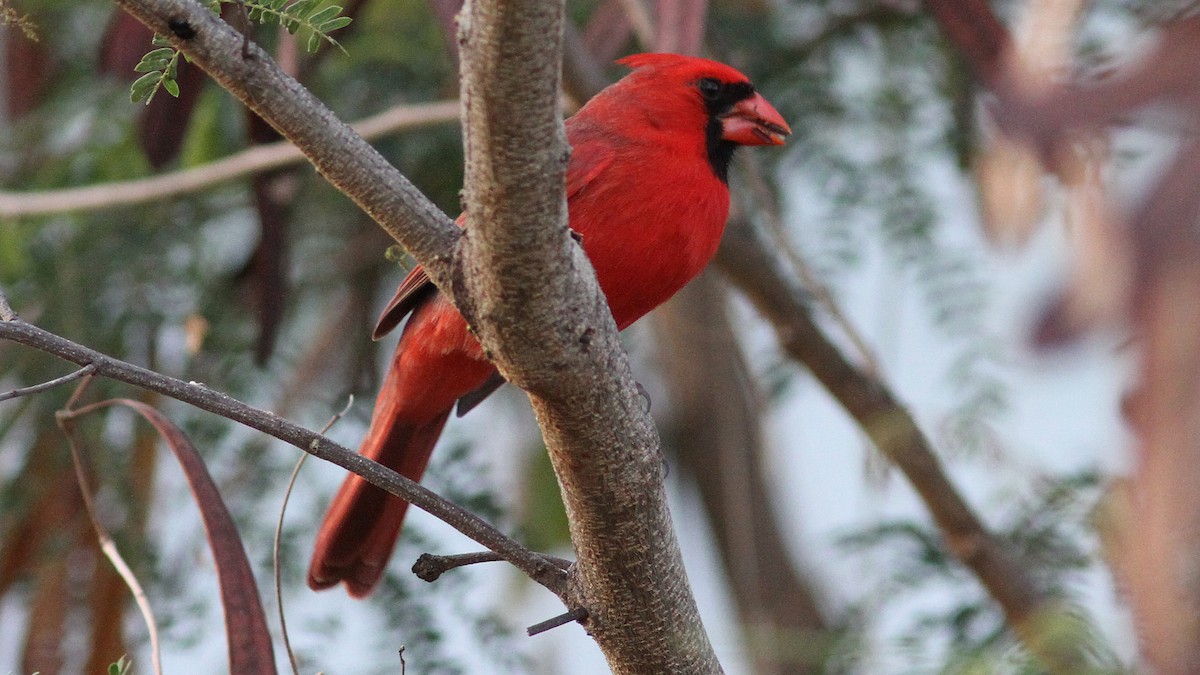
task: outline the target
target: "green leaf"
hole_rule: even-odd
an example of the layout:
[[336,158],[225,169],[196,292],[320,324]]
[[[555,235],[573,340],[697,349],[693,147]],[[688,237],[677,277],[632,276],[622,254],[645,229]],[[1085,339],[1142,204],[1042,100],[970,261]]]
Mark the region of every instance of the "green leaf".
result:
[[153,58],[165,60],[170,60],[176,54],[176,50],[172,47],[168,45],[168,46],[158,49],[153,50],[144,56],[143,60],[151,59]]
[[325,22],[316,27],[316,31],[323,33],[329,33],[342,28],[352,23],[353,19],[349,17],[342,16]]
[[173,79],[164,79],[162,83],[167,92],[178,99],[180,91],[178,83]]
[[108,675],[128,675],[131,669],[132,663],[125,654],[115,662],[109,665],[107,671]]
[[168,47],[154,50],[144,55],[140,61],[135,67],[135,72],[149,72],[161,70],[171,62],[177,53],[173,48]]
[[332,5],[317,12],[308,17],[308,22],[315,26],[320,24],[337,16],[343,10],[340,6]]
[[136,103],[144,101],[148,104],[152,98],[160,83],[161,79],[161,72],[152,72],[144,75],[134,82],[131,86],[131,102]]
[[309,36],[308,42],[307,40],[306,48],[309,53],[315,53],[319,45],[320,37],[318,33],[314,32]]
[[320,4],[321,0],[298,0],[287,8],[286,13],[301,20],[305,20],[316,11],[318,5]]
[[134,68],[134,72],[144,73],[161,71],[166,67],[169,61],[148,60],[144,58]]

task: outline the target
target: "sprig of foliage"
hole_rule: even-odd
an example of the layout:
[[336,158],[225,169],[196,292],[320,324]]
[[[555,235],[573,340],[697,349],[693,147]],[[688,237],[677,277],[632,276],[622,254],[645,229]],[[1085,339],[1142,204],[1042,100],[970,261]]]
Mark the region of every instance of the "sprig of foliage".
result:
[[310,32],[306,45],[307,52],[315,52],[322,39],[345,52],[340,44],[328,34],[349,25],[352,21],[351,17],[340,16],[343,8],[337,5],[332,5],[321,8],[322,0],[297,0],[288,4],[289,0],[246,0],[245,5],[251,20],[264,23],[270,18],[276,18],[279,24],[291,34],[295,34],[302,28]]
[[177,77],[178,61],[182,52],[174,48],[163,36],[155,35],[152,44],[158,48],[143,56],[135,68],[135,72],[145,73],[131,85],[130,98],[133,103],[144,102],[148,106],[160,88],[164,89],[171,95],[177,98],[180,92]]
[[109,665],[107,671],[108,675],[129,675],[132,665],[132,661],[128,659],[126,655],[122,655],[117,661]]
[[[274,19],[292,35],[303,29],[310,33],[305,48],[311,53],[316,51],[322,40],[345,52],[344,48],[329,34],[350,24],[353,18],[341,16],[343,8],[337,5],[321,6],[323,0],[245,0],[244,5],[251,20],[261,23]],[[179,86],[177,80],[178,61],[182,52],[172,46],[166,38],[155,34],[152,44],[157,48],[146,54],[135,68],[136,72],[144,74],[131,85],[131,102],[150,104],[160,87],[175,97],[179,97]],[[219,12],[220,4],[231,0],[208,0],[205,5],[215,13]]]
[[[931,588],[959,588],[952,603],[925,607],[911,614],[910,624],[897,637],[895,647],[918,653],[940,640],[947,640],[946,664],[940,673],[1043,673],[1035,659],[1013,639],[998,608],[956,561],[936,528],[929,524],[898,519],[867,527],[839,538],[839,545],[849,553],[862,554],[871,551],[886,551],[892,568],[888,578],[870,597],[875,609],[922,591],[929,598]],[[1073,672],[1111,675],[1127,671],[1075,597],[1074,587],[1079,578],[1096,565],[1093,513],[1101,490],[1101,476],[1093,470],[1088,470],[1040,481],[1031,495],[1024,497],[994,530],[1012,554],[1020,558],[1035,575],[1036,583],[1057,600],[1054,610],[1037,620],[1042,639],[1081,646],[1090,659]],[[1008,664],[1004,670],[987,669],[998,663]]]

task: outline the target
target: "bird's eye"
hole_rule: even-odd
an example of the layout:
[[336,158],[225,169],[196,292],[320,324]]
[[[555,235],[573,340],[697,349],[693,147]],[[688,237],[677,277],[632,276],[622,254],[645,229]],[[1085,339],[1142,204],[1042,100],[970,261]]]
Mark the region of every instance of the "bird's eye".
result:
[[701,94],[706,100],[713,101],[717,99],[721,93],[722,87],[721,83],[717,80],[713,78],[704,78],[699,81],[697,85]]

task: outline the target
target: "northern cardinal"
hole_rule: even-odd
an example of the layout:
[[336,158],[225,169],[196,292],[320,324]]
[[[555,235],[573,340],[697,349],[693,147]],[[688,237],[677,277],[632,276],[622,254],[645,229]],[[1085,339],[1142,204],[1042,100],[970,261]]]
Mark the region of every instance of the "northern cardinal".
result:
[[[669,298],[696,276],[715,254],[728,214],[727,170],[734,150],[741,145],[782,145],[790,130],[781,116],[739,71],[714,61],[668,54],[639,54],[617,61],[634,71],[593,98],[564,124],[572,150],[566,180],[570,227],[579,234],[618,327],[623,329]],[[462,415],[503,383],[455,307],[433,286],[420,266],[405,278],[379,320],[374,336],[378,339],[409,316],[375,406],[371,426],[359,452],[417,481],[455,404]],[[337,493],[318,535],[308,577],[309,587],[322,590],[344,581],[351,596],[365,597],[379,581],[399,535],[408,504],[351,474]]]

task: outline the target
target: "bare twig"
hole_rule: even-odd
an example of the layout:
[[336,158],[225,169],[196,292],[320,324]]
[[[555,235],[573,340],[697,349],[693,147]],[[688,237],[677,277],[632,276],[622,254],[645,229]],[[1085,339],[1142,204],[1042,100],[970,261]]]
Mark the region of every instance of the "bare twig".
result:
[[300,470],[309,455],[302,453],[289,477],[281,507],[273,542],[272,558],[275,589],[281,633],[290,664],[294,675],[300,675],[297,661],[294,651],[291,646],[289,632],[287,628],[282,591],[280,552],[280,546],[284,517],[288,502]]
[[[157,622],[145,592],[133,571],[124,560],[107,530],[99,519],[85,469],[85,461],[76,436],[76,414],[73,408],[92,380],[93,372],[88,372],[75,390],[65,407],[56,414],[56,419],[67,439],[77,480],[79,485],[85,508],[97,537],[100,549],[109,560],[115,570],[129,588],[146,624],[151,650],[152,669],[156,675],[162,675],[161,650]],[[8,304],[0,293],[0,307]],[[0,308],[0,316],[4,315]]]
[[[286,650],[294,675],[299,675],[298,663],[291,645],[286,622],[282,592],[280,552],[280,545],[285,513],[298,475],[309,454],[301,454],[289,478],[281,506],[273,541],[273,570],[276,596],[281,632]],[[354,402],[354,397],[351,393],[345,407],[331,417],[318,433],[324,435],[350,410]]]
[[22,388],[15,389],[4,393],[0,393],[0,402],[24,396],[37,394],[67,383],[95,372],[95,369],[90,363],[82,368],[68,374],[40,384]]
[[[142,179],[73,188],[26,193],[0,191],[0,217],[40,216],[58,213],[109,208],[141,204],[183,194],[196,192],[277,168],[303,163],[306,159],[302,151],[288,141],[253,147],[205,165]],[[426,104],[401,104],[350,126],[366,140],[390,134],[458,120],[458,101],[443,101]]]
[[810,293],[824,311],[855,348],[856,354],[872,377],[879,377],[882,373],[878,358],[859,330],[845,314],[830,292],[793,244],[787,234],[783,216],[779,207],[780,200],[772,187],[764,177],[759,163],[747,153],[742,155],[738,161],[755,195],[755,202],[762,210],[773,245],[781,252],[791,265],[806,291]]
[[[154,391],[261,431],[295,446],[317,457],[336,464],[361,476],[369,482],[401,498],[441,519],[486,548],[495,551],[535,581],[561,597],[565,592],[566,575],[562,570],[522,546],[470,512],[393,471],[366,458],[322,436],[266,411],[259,410],[197,382],[184,382],[108,356],[31,325],[18,318],[0,321],[0,338],[28,346],[78,364],[95,364],[95,374]],[[0,317],[6,306],[0,295]]]
[[[445,572],[464,566],[481,563],[502,561],[503,559],[491,551],[449,555],[437,555],[426,553],[422,554],[414,564],[412,570],[417,577],[427,582],[434,582]],[[546,561],[565,571],[570,568],[572,561],[566,559],[544,554],[539,554]]]
[[579,607],[547,620],[533,625],[527,628],[527,635],[531,637],[557,627],[573,622],[582,622],[588,618],[588,609]]

